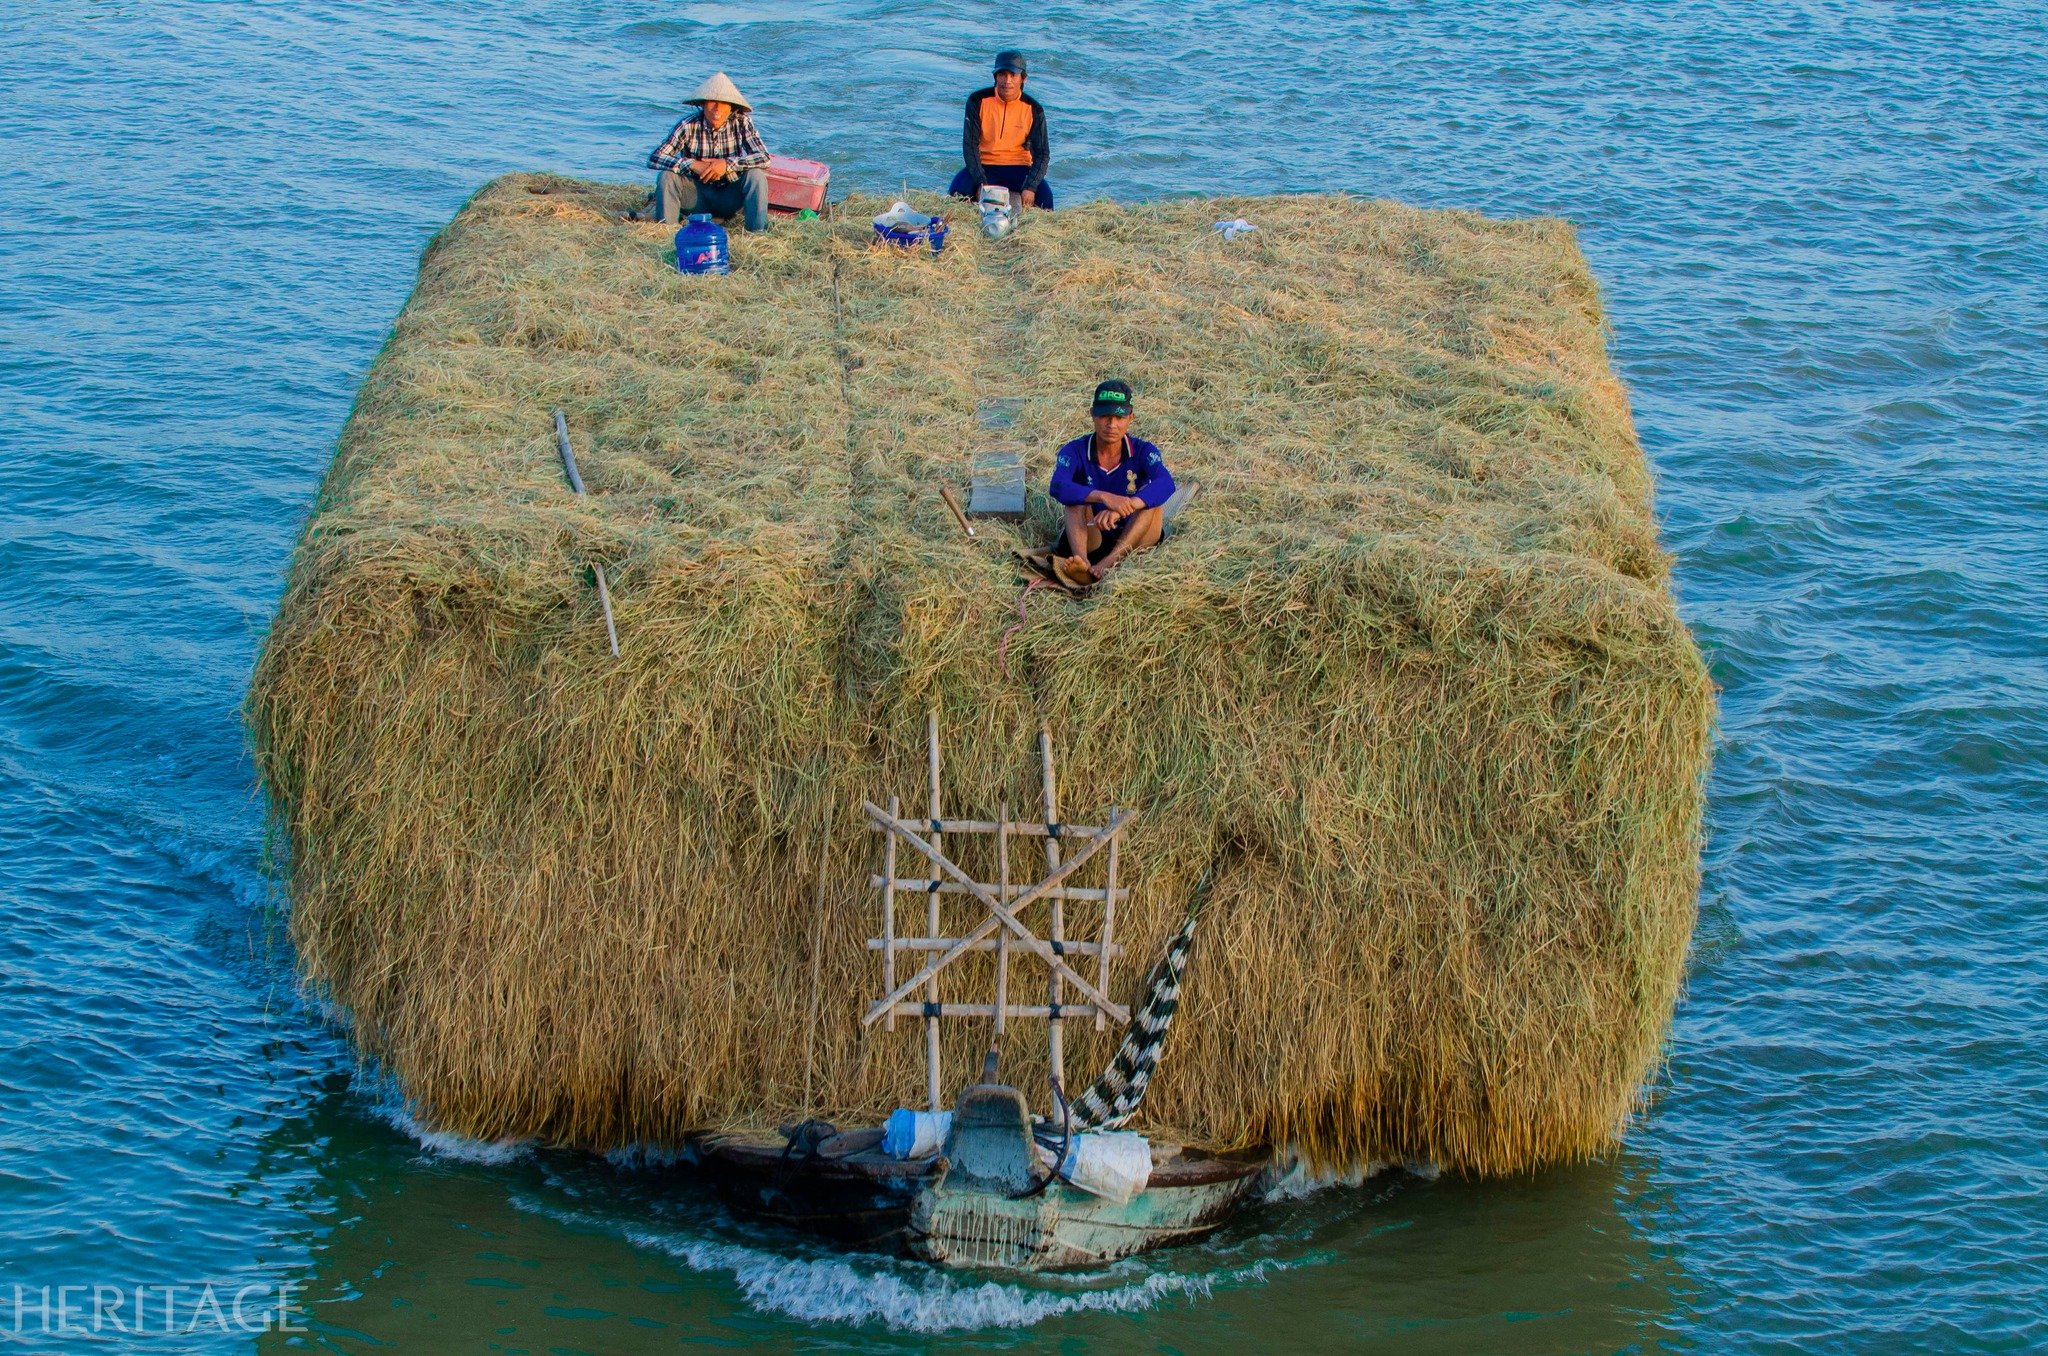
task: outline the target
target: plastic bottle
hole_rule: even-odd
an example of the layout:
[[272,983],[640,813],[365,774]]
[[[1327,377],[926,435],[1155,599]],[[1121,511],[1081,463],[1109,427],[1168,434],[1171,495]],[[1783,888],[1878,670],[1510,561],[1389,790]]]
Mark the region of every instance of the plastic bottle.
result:
[[727,232],[707,214],[692,214],[675,235],[677,270],[686,274],[729,274],[731,270]]

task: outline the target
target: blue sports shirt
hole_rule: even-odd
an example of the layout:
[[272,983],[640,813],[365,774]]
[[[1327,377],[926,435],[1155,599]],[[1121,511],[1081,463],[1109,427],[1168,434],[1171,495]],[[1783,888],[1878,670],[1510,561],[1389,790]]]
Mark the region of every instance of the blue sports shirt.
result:
[[1161,507],[1173,495],[1176,485],[1155,444],[1126,434],[1123,455],[1115,468],[1104,470],[1092,455],[1093,433],[1063,444],[1058,451],[1049,489],[1052,498],[1065,505],[1085,504],[1090,493],[1098,490],[1137,497],[1149,508]]

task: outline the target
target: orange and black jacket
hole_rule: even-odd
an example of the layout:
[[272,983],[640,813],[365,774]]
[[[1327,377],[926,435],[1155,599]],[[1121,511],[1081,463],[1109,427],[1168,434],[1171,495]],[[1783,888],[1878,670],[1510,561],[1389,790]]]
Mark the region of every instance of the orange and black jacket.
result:
[[[983,102],[997,99],[993,86],[974,91],[966,101],[963,134],[963,153],[967,172],[976,192],[988,182],[980,150],[984,129],[982,114]],[[1019,190],[1034,190],[1044,180],[1049,162],[1049,142],[1044,108],[1027,93],[1021,94],[1018,102],[1027,107],[1031,122],[1023,144],[1030,157],[1029,168]]]

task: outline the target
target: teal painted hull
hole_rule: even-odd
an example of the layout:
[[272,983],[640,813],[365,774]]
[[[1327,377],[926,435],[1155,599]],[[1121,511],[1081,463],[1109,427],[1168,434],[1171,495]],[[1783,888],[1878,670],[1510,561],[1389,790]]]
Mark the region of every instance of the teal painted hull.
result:
[[861,1130],[831,1137],[798,1154],[780,1135],[713,1135],[698,1141],[697,1158],[723,1199],[737,1210],[840,1240],[855,1248],[900,1253],[951,1267],[1039,1270],[1089,1266],[1159,1247],[1195,1241],[1225,1224],[1258,1194],[1271,1155],[1262,1150],[1227,1155],[1155,1144],[1151,1176],[1145,1187],[1121,1203],[1080,1190],[1046,1174],[1020,1094],[1002,1085],[978,1085],[963,1092],[945,1148],[935,1157],[903,1162],[879,1152],[880,1130]]

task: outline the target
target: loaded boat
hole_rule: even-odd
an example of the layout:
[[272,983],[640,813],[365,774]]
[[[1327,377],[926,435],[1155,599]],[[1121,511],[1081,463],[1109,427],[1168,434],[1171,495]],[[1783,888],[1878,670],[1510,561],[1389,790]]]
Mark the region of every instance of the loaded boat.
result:
[[[1116,906],[1127,893],[1117,885],[1120,843],[1136,812],[1112,810],[1104,827],[1078,827],[1058,821],[1049,733],[1040,733],[1044,818],[1012,822],[1006,805],[995,822],[946,819],[940,810],[938,722],[927,719],[930,815],[905,820],[899,800],[863,808],[885,840],[883,870],[869,882],[882,893],[882,936],[868,943],[882,954],[884,995],[865,1014],[868,1027],[920,1016],[926,1033],[928,1111],[896,1110],[885,1126],[846,1130],[813,1119],[770,1133],[707,1133],[692,1139],[691,1150],[721,1198],[739,1211],[833,1238],[856,1248],[905,1254],[948,1266],[1033,1270],[1092,1265],[1159,1246],[1198,1240],[1227,1222],[1262,1186],[1273,1157],[1266,1148],[1221,1152],[1153,1141],[1123,1128],[1136,1114],[1170,1028],[1194,933],[1199,900],[1148,977],[1136,1015],[1107,997]],[[938,1022],[956,1018],[991,1019],[998,1044],[1012,1019],[1046,1018],[1053,1071],[1051,1115],[1035,1117],[1023,1092],[999,1081],[997,1044],[949,1111],[941,1109]],[[1108,1069],[1070,1103],[1061,1088],[1062,1022],[1079,1018],[1125,1021],[1126,1033]],[[995,1002],[982,1004],[939,1002],[937,977],[959,955],[995,950]],[[946,853],[946,835],[995,835],[998,881],[977,882]],[[1048,967],[1045,1003],[1009,1002],[1012,952],[1031,952]],[[969,894],[989,913],[962,937],[939,937],[939,894]],[[1009,844],[1013,836],[1042,837],[1047,873],[1033,885],[1011,882]],[[915,889],[927,897],[924,936],[897,934],[896,894]],[[1093,941],[1067,936],[1066,905],[1099,905],[1100,928]],[[905,844],[931,864],[925,879],[898,879],[898,846]],[[895,958],[904,951],[936,956],[899,984]],[[1071,884],[1083,866],[1100,858],[1107,876],[1100,888]],[[1043,938],[1024,921],[1026,910],[1043,903],[1047,917]],[[1092,977],[1069,960],[1094,956]],[[1070,985],[1081,1001],[1064,1001]]]
[[881,1148],[885,1131],[875,1126],[808,1141],[797,1126],[787,1135],[713,1135],[700,1140],[697,1151],[722,1199],[737,1210],[836,1239],[856,1248],[903,1254],[950,1266],[1032,1270],[1087,1266],[1160,1246],[1195,1241],[1225,1224],[1257,1191],[1271,1156],[1265,1152],[1213,1153],[1172,1145],[1148,1143],[1145,1184],[1123,1200],[1071,1184],[1044,1161],[1022,1093],[1002,1083],[979,1083],[961,1092],[940,1150],[922,1158],[897,1158]]

